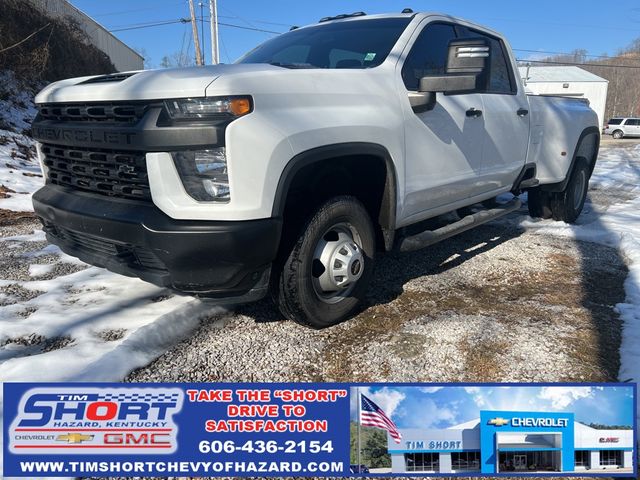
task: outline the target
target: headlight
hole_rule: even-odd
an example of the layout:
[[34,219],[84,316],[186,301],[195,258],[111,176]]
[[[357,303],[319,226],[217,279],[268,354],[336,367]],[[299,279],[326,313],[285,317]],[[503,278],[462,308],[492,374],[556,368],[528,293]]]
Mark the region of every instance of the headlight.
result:
[[251,97],[241,96],[227,97],[193,98],[167,100],[165,102],[166,109],[172,120],[203,120],[228,117],[238,117],[252,112],[252,104]]
[[172,152],[172,156],[185,189],[190,196],[196,200],[210,202],[227,202],[231,199],[227,169],[226,151],[224,146],[212,149],[206,150]]

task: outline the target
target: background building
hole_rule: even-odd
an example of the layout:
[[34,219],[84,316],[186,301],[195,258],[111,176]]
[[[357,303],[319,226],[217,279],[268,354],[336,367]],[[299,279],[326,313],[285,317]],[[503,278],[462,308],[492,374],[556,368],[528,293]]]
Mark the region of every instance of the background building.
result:
[[608,87],[608,80],[575,66],[522,66],[520,70],[520,74],[528,90],[536,94],[545,95],[557,95],[578,98],[585,98],[589,100],[591,108],[597,112],[600,126],[602,127],[606,121],[605,112]]
[[392,462],[392,473],[480,473],[486,474],[516,472],[554,472],[633,473],[634,430],[607,430],[595,429],[575,421],[573,413],[496,411],[480,411],[480,419],[444,429],[401,429],[402,441],[399,445],[388,434],[388,449]]
[[43,13],[53,18],[61,18],[75,22],[86,35],[90,42],[108,55],[111,61],[118,71],[140,70],[144,68],[144,58],[134,50],[121,41],[108,31],[101,25],[68,2],[67,0],[28,0],[32,5]]

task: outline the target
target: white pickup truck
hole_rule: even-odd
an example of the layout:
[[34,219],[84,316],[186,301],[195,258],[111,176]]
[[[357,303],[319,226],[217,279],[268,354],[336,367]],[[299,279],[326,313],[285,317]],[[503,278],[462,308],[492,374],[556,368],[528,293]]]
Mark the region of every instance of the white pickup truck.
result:
[[[572,222],[580,215],[598,152],[600,136],[596,114],[582,100],[528,95],[517,73],[516,61],[506,40],[499,33],[454,17],[406,10],[399,14],[367,15],[361,12],[322,19],[318,24],[295,29],[262,44],[231,65],[131,72],[63,80],[47,86],[35,99],[40,111],[32,127],[47,184],[32,199],[48,239],[66,252],[94,265],[217,302],[244,302],[262,298],[270,291],[284,316],[317,329],[335,324],[352,315],[362,302],[372,275],[376,253],[397,249],[407,251],[418,249],[520,208],[519,194],[527,190],[530,215]],[[461,212],[449,225],[416,233],[417,223],[451,212]],[[490,202],[508,191],[516,196],[507,203]]]

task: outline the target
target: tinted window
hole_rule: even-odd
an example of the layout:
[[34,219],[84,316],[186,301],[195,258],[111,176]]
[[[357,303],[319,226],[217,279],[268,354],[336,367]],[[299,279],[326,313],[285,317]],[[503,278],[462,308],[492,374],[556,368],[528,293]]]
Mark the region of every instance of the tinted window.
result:
[[457,29],[459,34],[462,38],[469,37],[480,37],[488,39],[491,51],[491,59],[489,83],[489,87],[488,91],[492,93],[515,93],[516,89],[513,83],[511,68],[509,64],[509,60],[502,42],[498,39],[480,32],[466,28],[458,25]]
[[291,31],[262,44],[241,58],[237,63],[269,63],[290,68],[370,68],[381,65],[412,18],[388,18],[386,19],[372,19],[339,21]]
[[635,126],[636,126],[640,125],[640,120],[638,119],[629,119],[628,121],[627,119],[626,125]]
[[406,59],[402,69],[402,75],[405,85],[408,90],[417,90],[419,85],[419,81],[422,77],[430,75],[441,75],[445,74],[449,42],[456,38],[454,28],[449,24],[429,24],[420,34]]
[[619,125],[621,124],[623,119],[619,118],[613,118],[615,119],[610,119],[607,123],[611,125]]

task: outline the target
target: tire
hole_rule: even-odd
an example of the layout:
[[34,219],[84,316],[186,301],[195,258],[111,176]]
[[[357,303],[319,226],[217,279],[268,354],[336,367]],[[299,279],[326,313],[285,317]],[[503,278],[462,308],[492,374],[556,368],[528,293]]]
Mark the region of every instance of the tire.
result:
[[552,213],[550,205],[551,201],[550,194],[541,190],[539,187],[528,189],[528,201],[527,203],[529,214],[532,218],[537,218],[548,219],[552,217]]
[[578,158],[575,165],[568,183],[564,191],[551,194],[551,206],[552,216],[554,220],[561,221],[568,223],[574,223],[579,216],[583,208],[587,194],[590,174],[588,162],[583,158]]
[[612,137],[615,139],[621,139],[624,137],[624,133],[620,130],[616,130],[612,133]]
[[[354,313],[364,299],[373,271],[375,247],[375,231],[367,210],[354,196],[339,196],[326,201],[309,219],[288,252],[285,252],[282,264],[272,285],[272,294],[281,312],[288,318],[302,325],[318,329],[328,327],[342,322]],[[347,275],[341,276],[342,271]]]

